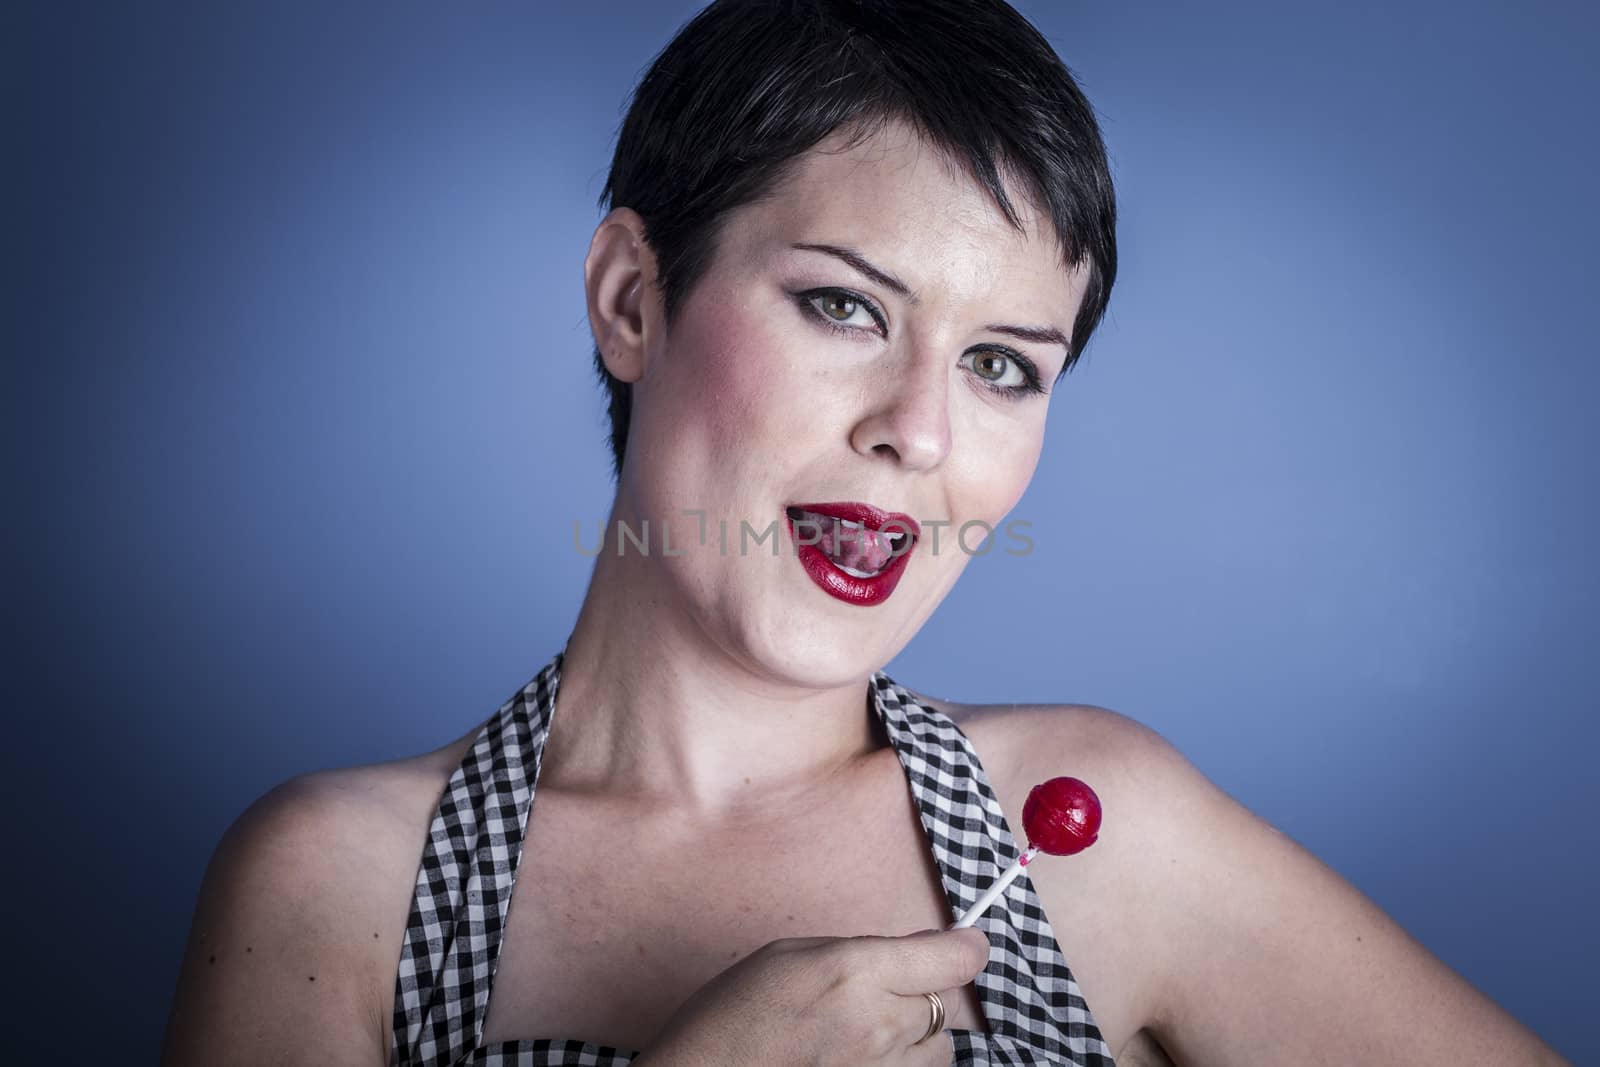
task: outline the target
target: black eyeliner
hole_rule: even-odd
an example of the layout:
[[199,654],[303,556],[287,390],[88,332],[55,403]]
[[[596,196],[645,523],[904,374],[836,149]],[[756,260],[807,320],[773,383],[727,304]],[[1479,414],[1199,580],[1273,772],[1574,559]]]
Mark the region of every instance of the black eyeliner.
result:
[[989,344],[977,346],[969,351],[997,354],[1015,363],[1024,375],[1025,381],[1024,385],[1013,387],[997,387],[985,380],[987,386],[993,391],[1014,400],[1028,394],[1045,395],[1048,391],[1043,385],[1035,363],[1023,354],[1005,346]]
[[874,320],[881,334],[886,336],[887,330],[886,319],[872,301],[863,295],[847,288],[829,286],[816,288],[794,294],[799,300],[801,307],[826,325],[848,333],[860,332],[856,329],[842,325],[821,312],[810,302],[820,296],[839,296],[864,308]]
[[[848,335],[858,335],[862,332],[859,328],[846,326],[820,311],[813,302],[819,296],[836,296],[864,308],[877,324],[880,336],[887,336],[886,321],[873,302],[862,294],[847,288],[835,286],[824,286],[790,293],[804,314],[836,333]],[[1017,401],[1028,395],[1045,395],[1049,392],[1043,385],[1035,363],[1025,355],[1002,345],[990,344],[973,347],[967,352],[988,352],[999,355],[1013,362],[1023,373],[1025,381],[1024,385],[1008,387],[994,385],[991,380],[978,375],[987,390],[1008,400]]]

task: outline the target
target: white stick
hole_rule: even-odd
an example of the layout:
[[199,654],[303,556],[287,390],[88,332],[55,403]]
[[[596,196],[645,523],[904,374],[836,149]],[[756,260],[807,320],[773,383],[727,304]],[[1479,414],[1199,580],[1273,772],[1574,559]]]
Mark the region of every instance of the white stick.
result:
[[1021,855],[950,929],[960,929],[972,926],[980,915],[992,905],[1038,853],[1038,847],[1033,846]]

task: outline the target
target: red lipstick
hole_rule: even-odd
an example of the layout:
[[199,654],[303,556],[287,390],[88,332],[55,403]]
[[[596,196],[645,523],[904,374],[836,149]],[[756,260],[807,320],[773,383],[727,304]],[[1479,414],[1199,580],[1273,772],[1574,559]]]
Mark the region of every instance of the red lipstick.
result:
[[[860,606],[871,606],[885,601],[897,586],[920,534],[920,527],[909,515],[884,511],[865,502],[793,503],[786,508],[786,520],[797,558],[810,578],[824,591],[838,599]],[[881,552],[882,538],[873,535],[885,534],[898,535],[891,540],[890,556],[876,572],[865,576],[842,569],[846,564],[836,561],[821,545],[827,543],[838,549],[840,542],[872,538],[873,551]],[[818,526],[821,518],[838,520],[831,529],[817,529],[818,538],[810,536],[809,531]],[[797,518],[808,528],[808,536],[802,538],[796,531]],[[858,525],[859,529],[846,528],[846,523]]]

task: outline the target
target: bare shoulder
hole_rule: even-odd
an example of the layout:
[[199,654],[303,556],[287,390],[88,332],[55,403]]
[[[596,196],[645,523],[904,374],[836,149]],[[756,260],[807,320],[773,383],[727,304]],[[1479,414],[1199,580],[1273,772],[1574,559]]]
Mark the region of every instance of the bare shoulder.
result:
[[1153,813],[1159,810],[1156,782],[1172,774],[1166,764],[1176,753],[1157,732],[1114,710],[1088,704],[968,704],[922,696],[923,702],[949,717],[964,732],[984,769],[1006,823],[1020,843],[1023,835],[1021,809],[1033,785],[1064,774],[1085,780],[1102,802],[1103,822],[1098,843],[1078,856],[1035,863],[1028,869],[1050,927],[1103,1035],[1118,1063],[1163,1064],[1167,1062],[1151,1034],[1158,1009],[1159,932],[1149,920],[1151,876],[1160,870],[1154,852],[1140,843],[1148,841]]
[[[936,709],[945,712],[969,738],[1014,835],[1022,833],[1021,809],[1032,787],[1055,776],[1073,776],[1088,783],[1100,799],[1104,821],[1096,844],[1067,863],[1042,864],[1033,876],[1042,896],[1050,890],[1049,874],[1066,866],[1072,867],[1074,912],[1096,892],[1104,893],[1107,902],[1128,900],[1126,893],[1147,880],[1157,860],[1151,845],[1180,820],[1173,817],[1214,788],[1161,734],[1129,716],[1107,708],[1085,704],[961,704],[940,700],[928,700]],[[1103,927],[1107,913],[1096,920]]]
[[1083,778],[1100,796],[1104,816],[1099,841],[1080,855],[1030,867],[1042,903],[1090,1005],[1114,1049],[1154,1040],[1177,1062],[1240,1064],[1402,1062],[1425,1065],[1473,1062],[1564,1064],[1540,1039],[1419,943],[1363,893],[1317,857],[1230,796],[1157,732],[1118,711],[1087,705],[955,705],[939,702],[974,743],[1011,827],[1020,832],[1020,806],[1033,784],[1061,774]]
[[381,1062],[386,1060],[393,974],[431,813],[471,734],[436,751],[402,760],[306,773],[281,783],[252,803],[221,836],[202,880],[166,1033],[163,1064]]
[[[1109,818],[1113,810],[1128,817],[1160,809],[1153,791],[1203,788],[1209,784],[1162,734],[1129,716],[1101,706],[1085,704],[966,704],[926,697],[924,701],[948,716],[971,741],[997,794],[1024,795],[1032,786],[1054,776],[1069,775],[1086,780],[1098,793]],[[1011,811],[1002,795],[1002,808]]]

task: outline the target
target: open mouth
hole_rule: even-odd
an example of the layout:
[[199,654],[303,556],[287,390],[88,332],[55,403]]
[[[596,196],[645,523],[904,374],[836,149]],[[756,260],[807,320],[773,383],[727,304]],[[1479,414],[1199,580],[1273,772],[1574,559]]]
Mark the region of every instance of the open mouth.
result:
[[909,516],[886,512],[867,504],[848,502],[844,503],[789,505],[785,510],[798,558],[814,582],[829,594],[851,603],[866,605],[881,602],[891,594],[918,539],[919,527]]
[[833,565],[854,578],[868,578],[876,576],[893,560],[910,550],[914,539],[908,529],[893,525],[886,529],[874,529],[861,520],[854,520],[792,506],[786,512],[799,538],[814,542]]

